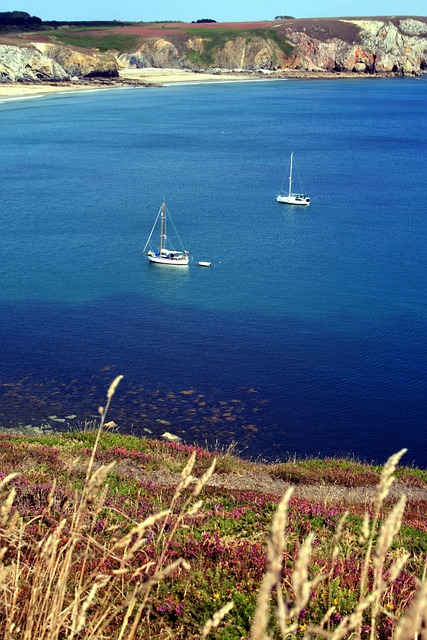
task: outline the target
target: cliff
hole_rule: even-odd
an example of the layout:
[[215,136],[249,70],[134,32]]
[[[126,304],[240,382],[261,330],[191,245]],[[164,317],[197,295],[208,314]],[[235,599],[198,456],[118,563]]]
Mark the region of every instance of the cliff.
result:
[[149,66],[155,67],[242,70],[284,70],[289,69],[314,72],[326,72],[341,71],[359,73],[391,73],[403,75],[411,74],[418,75],[427,69],[427,18],[398,18],[348,19],[322,19],[286,20],[269,24],[269,29],[253,29],[244,34],[236,28],[236,35],[229,28],[229,37],[221,42],[215,38],[215,30],[206,30],[206,36],[187,37],[185,41],[173,36],[158,38],[147,38],[135,52],[117,55],[121,65],[143,68]]
[[427,18],[388,18],[386,19],[352,19],[330,20],[324,19],[314,20],[308,25],[303,21],[296,21],[291,24],[287,21],[283,28],[283,32],[295,48],[292,55],[285,60],[285,67],[315,71],[344,71],[368,73],[392,73],[420,75],[427,67]]
[[283,52],[279,45],[268,37],[255,36],[247,37],[241,36],[231,37],[217,46],[213,46],[209,37],[190,37],[183,43],[164,38],[146,40],[138,50],[132,53],[123,53],[118,56],[119,63],[125,67],[143,68],[147,67],[164,68],[176,68],[205,70],[214,69],[239,70],[251,71],[265,69],[271,70],[281,68],[284,61]]
[[100,55],[75,51],[67,47],[42,43],[25,46],[0,45],[0,82],[22,82],[26,83],[47,82],[64,82],[72,80],[80,80],[107,77],[113,78],[118,76],[118,64],[114,56],[110,54]]
[[34,48],[0,45],[0,82],[31,82],[54,81],[65,81],[71,79],[66,71],[57,63],[53,60],[45,56]]
[[29,82],[79,80],[118,77],[120,68],[144,68],[148,67],[205,70],[250,71],[274,71],[279,74],[288,70],[313,73],[332,72],[344,72],[363,74],[421,75],[427,68],[427,17],[383,17],[381,18],[289,19],[272,22],[218,25],[207,25],[202,29],[186,24],[156,27],[120,27],[96,31],[97,44],[113,35],[132,43],[124,50],[113,49],[102,52],[97,48],[61,45],[61,32],[46,32],[44,42],[17,44],[16,40],[10,45],[3,36],[0,46],[0,82]]
[[35,46],[43,52],[45,56],[53,60],[57,63],[71,76],[79,78],[113,77],[118,77],[118,65],[115,57],[111,54],[91,53],[76,51],[64,46],[49,44],[36,44]]

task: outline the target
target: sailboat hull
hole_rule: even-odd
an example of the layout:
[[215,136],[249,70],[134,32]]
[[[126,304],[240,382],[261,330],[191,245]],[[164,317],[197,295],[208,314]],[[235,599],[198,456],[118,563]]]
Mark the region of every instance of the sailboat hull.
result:
[[164,265],[176,267],[188,266],[189,262],[189,258],[187,257],[170,258],[157,256],[153,255],[148,255],[147,257],[149,262]]
[[302,195],[278,195],[276,198],[277,202],[285,204],[303,206],[309,206],[310,202],[310,198]]

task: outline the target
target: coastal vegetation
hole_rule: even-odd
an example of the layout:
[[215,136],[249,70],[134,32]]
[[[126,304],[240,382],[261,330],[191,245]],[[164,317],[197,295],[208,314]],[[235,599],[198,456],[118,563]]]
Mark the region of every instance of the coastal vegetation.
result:
[[110,638],[131,640],[135,638],[214,638],[223,640],[285,638],[421,639],[426,624],[427,600],[426,562],[427,528],[425,517],[427,471],[400,466],[405,449],[395,454],[383,465],[369,465],[353,460],[290,460],[270,465],[245,460],[229,451],[210,451],[191,445],[120,435],[106,416],[121,376],[111,384],[96,429],[52,434],[6,434],[1,435],[0,510],[0,637],[9,639]]
[[95,49],[103,52],[111,50],[115,50],[121,52],[131,52],[136,50],[140,45],[140,36],[125,31],[117,32],[113,29],[109,30],[102,27],[95,29],[92,27],[75,27],[77,28],[56,31],[51,36],[51,40],[58,42],[71,47],[79,47],[87,49]]

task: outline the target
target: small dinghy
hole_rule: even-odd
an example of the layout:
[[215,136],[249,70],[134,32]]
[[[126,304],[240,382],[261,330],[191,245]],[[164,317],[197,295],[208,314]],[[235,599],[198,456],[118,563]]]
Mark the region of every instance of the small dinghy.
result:
[[207,261],[200,261],[198,262],[199,266],[204,267],[211,267],[212,265],[212,263]]

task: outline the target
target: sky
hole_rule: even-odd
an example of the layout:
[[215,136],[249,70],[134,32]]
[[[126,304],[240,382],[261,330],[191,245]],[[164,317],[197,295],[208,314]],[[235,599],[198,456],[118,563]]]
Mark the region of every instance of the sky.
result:
[[229,22],[271,20],[280,15],[287,15],[299,18],[361,16],[359,17],[402,15],[427,16],[427,0],[360,0],[356,3],[352,0],[275,0],[185,0],[90,0],[0,0],[0,11],[23,11],[47,21],[51,20],[68,21],[114,20],[135,22],[140,21],[154,21],[177,20],[189,22],[205,18],[213,19],[219,22]]

